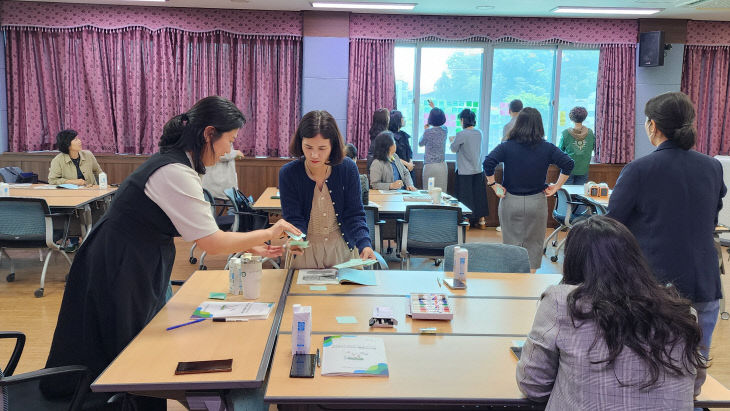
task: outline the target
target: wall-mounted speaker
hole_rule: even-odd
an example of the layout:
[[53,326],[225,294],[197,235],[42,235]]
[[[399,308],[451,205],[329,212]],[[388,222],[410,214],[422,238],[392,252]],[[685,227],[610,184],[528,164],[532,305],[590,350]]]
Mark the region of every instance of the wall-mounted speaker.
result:
[[649,32],[640,33],[639,38],[639,67],[648,67],[663,66],[664,62],[664,31],[653,31]]

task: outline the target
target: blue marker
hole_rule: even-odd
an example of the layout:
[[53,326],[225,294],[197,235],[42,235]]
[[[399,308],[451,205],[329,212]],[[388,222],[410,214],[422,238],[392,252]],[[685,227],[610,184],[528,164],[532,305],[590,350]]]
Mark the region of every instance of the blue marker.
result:
[[188,325],[200,322],[206,320],[206,318],[199,318],[188,322],[176,325],[166,328],[167,332],[168,331],[178,328]]

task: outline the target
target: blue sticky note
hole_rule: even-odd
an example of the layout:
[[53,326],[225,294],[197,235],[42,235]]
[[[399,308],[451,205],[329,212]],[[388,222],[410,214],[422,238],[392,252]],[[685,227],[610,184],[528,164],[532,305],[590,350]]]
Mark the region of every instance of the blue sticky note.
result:
[[340,316],[336,317],[336,319],[339,324],[355,324],[357,323],[357,319],[353,316]]
[[323,285],[313,285],[309,287],[311,291],[326,291],[327,289],[327,287]]

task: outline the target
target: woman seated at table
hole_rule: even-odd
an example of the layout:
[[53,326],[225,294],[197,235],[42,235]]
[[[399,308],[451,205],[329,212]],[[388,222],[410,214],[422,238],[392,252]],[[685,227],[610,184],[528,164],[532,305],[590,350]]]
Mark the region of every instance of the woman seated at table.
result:
[[396,145],[393,137],[393,133],[389,131],[382,131],[375,139],[373,145],[373,155],[374,159],[370,166],[370,173],[371,187],[374,189],[384,190],[405,188],[410,191],[415,191],[416,189],[413,184],[410,174],[396,153]]
[[699,394],[706,375],[705,362],[699,351],[701,331],[689,301],[680,297],[673,287],[664,287],[656,281],[635,238],[624,225],[608,217],[593,217],[574,226],[567,235],[562,284],[549,287],[541,298],[532,328],[523,347],[516,375],[519,388],[532,401],[547,402],[546,410],[596,410],[615,409],[638,410],[690,410],[693,406],[693,397]]
[[357,166],[353,160],[345,156],[343,138],[333,117],[326,111],[312,111],[304,115],[290,143],[290,155],[299,158],[283,166],[279,173],[279,187],[283,218],[308,235],[309,247],[294,252],[296,256],[291,266],[295,268],[320,268],[329,267],[359,257],[363,259],[375,259],[370,239],[361,197],[359,173]]
[[90,151],[82,149],[82,142],[75,130],[68,129],[62,131],[57,134],[57,148],[61,152],[51,161],[48,180],[50,184],[97,185],[97,177],[102,171],[95,157]]

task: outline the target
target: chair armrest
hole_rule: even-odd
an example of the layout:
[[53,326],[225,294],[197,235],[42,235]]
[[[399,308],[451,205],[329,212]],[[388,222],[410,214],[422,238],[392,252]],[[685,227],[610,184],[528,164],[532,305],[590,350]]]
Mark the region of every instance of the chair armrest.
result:
[[77,365],[72,365],[70,366],[66,366],[42,369],[21,374],[0,379],[0,386],[9,386],[47,377],[70,374],[88,374],[88,367]]
[[396,223],[401,224],[403,224],[407,222],[403,219],[399,219],[401,218],[397,219],[396,218]]
[[185,282],[185,280],[171,280],[170,283],[171,285],[176,286],[182,286]]
[[0,331],[0,339],[16,338],[15,346],[13,351],[7,364],[3,369],[3,372],[6,377],[12,376],[13,372],[14,372],[19,360],[23,350],[26,338],[24,333],[16,331]]
[[380,220],[373,223],[376,225],[382,225],[386,224],[386,221],[384,220]]
[[464,227],[469,226],[470,226],[470,222],[468,221],[462,221],[462,222],[457,225]]

